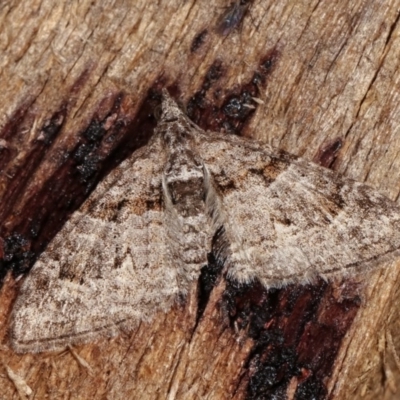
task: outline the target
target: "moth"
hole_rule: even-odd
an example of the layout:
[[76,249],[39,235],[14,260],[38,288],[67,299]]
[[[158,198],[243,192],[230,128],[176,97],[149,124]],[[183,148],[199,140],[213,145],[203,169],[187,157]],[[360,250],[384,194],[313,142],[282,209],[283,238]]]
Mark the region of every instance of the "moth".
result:
[[[68,345],[92,341],[99,337],[116,335],[122,326],[132,328],[142,321],[150,321],[156,312],[168,310],[199,276],[201,268],[207,264],[207,256],[212,250],[223,264],[229,278],[243,284],[258,280],[265,288],[282,287],[291,283],[306,284],[318,277],[325,279],[362,272],[396,256],[400,246],[400,211],[396,204],[367,186],[344,177],[305,160],[278,150],[258,141],[236,136],[204,131],[190,121],[171,98],[164,91],[161,118],[150,142],[122,163],[103,180],[79,210],[75,212],[38,260],[22,285],[11,316],[10,335],[12,346],[18,352],[32,352],[61,349]],[[218,231],[222,238],[218,248],[212,248],[213,238]]]

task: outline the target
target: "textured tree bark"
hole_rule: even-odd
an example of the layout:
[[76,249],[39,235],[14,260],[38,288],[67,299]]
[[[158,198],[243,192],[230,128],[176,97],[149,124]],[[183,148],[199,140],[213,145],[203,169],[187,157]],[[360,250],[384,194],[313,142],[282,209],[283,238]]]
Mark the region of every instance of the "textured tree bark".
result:
[[159,313],[151,324],[144,324],[115,338],[67,349],[63,352],[16,355],[8,345],[8,319],[21,279],[68,217],[115,165],[149,140],[156,122],[153,113],[162,86],[184,105],[189,116],[203,128],[251,136],[365,182],[396,201],[399,194],[400,139],[399,62],[399,0],[382,4],[372,1],[227,1],[69,1],[29,0],[1,2],[0,7],[0,225],[3,285],[0,294],[0,361],[2,398],[141,399],[325,399],[395,399],[399,395],[400,371],[397,353],[400,337],[398,296],[399,268],[394,261],[371,273],[334,282],[266,291],[256,284],[238,288],[218,274],[211,261],[189,295],[167,314]]

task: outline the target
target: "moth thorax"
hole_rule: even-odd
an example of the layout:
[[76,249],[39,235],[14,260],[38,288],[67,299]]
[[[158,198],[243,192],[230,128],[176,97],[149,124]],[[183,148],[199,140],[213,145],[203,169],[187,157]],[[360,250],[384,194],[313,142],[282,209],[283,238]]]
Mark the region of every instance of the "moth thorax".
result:
[[190,178],[185,172],[183,179],[178,179],[179,177],[175,175],[175,176],[166,177],[166,190],[174,208],[181,214],[193,215],[203,211],[205,206],[204,201],[205,196],[204,191],[204,179],[202,171],[191,171]]

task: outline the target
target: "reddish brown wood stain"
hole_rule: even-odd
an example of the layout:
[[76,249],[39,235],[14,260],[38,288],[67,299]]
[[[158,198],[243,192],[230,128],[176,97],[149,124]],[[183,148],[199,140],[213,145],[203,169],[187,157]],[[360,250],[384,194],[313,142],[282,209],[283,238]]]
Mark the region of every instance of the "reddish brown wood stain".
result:
[[336,161],[339,155],[340,150],[343,146],[343,139],[338,137],[331,140],[321,146],[318,151],[313,160],[316,163],[327,168],[333,169]]
[[[7,270],[11,269],[17,274],[28,269],[46,245],[51,240],[70,214],[80,206],[100,179],[136,149],[148,142],[156,123],[151,111],[155,106],[150,104],[150,99],[146,99],[134,119],[127,119],[123,111],[125,96],[121,94],[116,96],[104,118],[100,119],[95,115],[84,131],[80,133],[73,149],[66,153],[58,168],[52,175],[47,177],[43,186],[30,193],[24,204],[30,205],[19,211],[18,203],[25,194],[25,189],[32,175],[40,164],[45,153],[62,128],[62,123],[67,117],[67,110],[64,105],[42,128],[43,140],[37,141],[29,150],[29,156],[25,158],[26,162],[16,171],[0,205],[1,234],[5,242],[5,264],[0,276],[4,277]],[[0,136],[5,137],[10,132],[16,130],[21,122],[20,118],[14,120],[15,126],[9,124]],[[103,128],[106,124],[108,129]],[[112,117],[116,114],[117,118]]]
[[[228,282],[227,289],[223,296],[223,306],[228,312],[232,330],[246,332],[256,342],[247,363],[247,375],[241,379],[248,379],[247,399],[271,398],[283,398],[293,377],[297,379],[296,399],[321,399],[326,397],[325,379],[331,374],[332,366],[346,331],[351,325],[360,305],[358,295],[340,302],[332,297],[332,287],[321,281],[315,285],[302,286],[289,286],[283,289],[266,291],[259,283],[239,286],[232,282]],[[326,306],[330,306],[329,313],[325,313]],[[320,310],[321,303],[326,305]]]
[[[258,97],[260,93],[260,88],[266,87],[269,77],[272,73],[279,59],[280,52],[275,48],[268,52],[261,58],[259,66],[249,81],[232,90],[223,90],[219,87],[218,82],[223,75],[227,73],[227,68],[221,60],[216,60],[211,66],[206,74],[201,87],[192,97],[189,101],[187,107],[187,113],[192,120],[204,130],[221,131],[228,133],[240,134],[257,108],[257,103],[252,99]],[[212,101],[207,99],[212,97]]]
[[190,49],[191,53],[194,53],[198,51],[203,45],[206,40],[208,33],[207,29],[204,29],[204,30],[197,34],[193,39]]

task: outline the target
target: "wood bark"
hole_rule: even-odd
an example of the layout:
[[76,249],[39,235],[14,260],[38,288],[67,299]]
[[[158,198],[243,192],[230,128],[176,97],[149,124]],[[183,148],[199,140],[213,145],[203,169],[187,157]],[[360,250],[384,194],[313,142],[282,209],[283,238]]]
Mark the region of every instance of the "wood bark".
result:
[[91,1],[9,0],[0,3],[0,219],[2,288],[0,294],[0,374],[1,398],[140,399],[394,399],[399,397],[400,372],[397,352],[400,348],[399,303],[399,263],[386,264],[372,273],[341,281],[266,291],[256,284],[237,288],[208,268],[184,301],[166,314],[160,313],[151,324],[143,324],[134,331],[59,352],[18,355],[9,347],[7,321],[21,281],[39,254],[71,214],[115,165],[149,140],[156,122],[153,114],[161,87],[168,87],[172,95],[184,105],[189,116],[203,128],[250,136],[324,165],[359,181],[364,181],[395,201],[399,195],[400,137],[399,65],[400,55],[399,0],[383,3],[370,0],[334,1],[214,1]]

